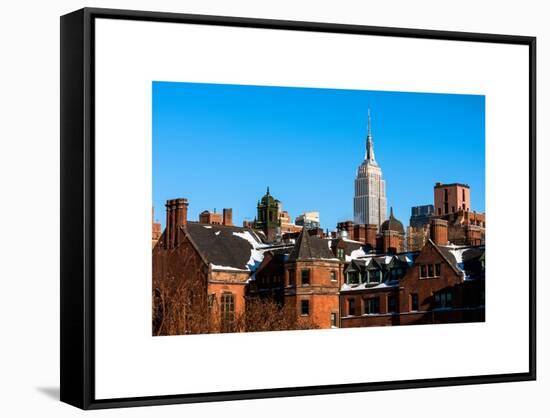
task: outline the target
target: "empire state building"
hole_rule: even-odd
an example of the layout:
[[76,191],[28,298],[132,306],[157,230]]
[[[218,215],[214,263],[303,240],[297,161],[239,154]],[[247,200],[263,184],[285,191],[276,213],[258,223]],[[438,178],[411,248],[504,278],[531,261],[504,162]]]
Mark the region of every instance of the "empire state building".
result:
[[386,218],[387,206],[385,188],[385,181],[382,175],[382,171],[375,159],[371,129],[371,125],[370,108],[368,114],[368,130],[366,142],[365,158],[357,170],[357,175],[355,181],[354,210],[354,224],[376,224],[379,228],[381,224]]

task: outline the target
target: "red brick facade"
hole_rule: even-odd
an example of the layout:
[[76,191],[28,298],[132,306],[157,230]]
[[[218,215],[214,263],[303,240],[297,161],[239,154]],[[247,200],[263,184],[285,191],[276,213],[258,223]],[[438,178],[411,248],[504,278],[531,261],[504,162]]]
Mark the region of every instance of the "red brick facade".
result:
[[[268,330],[263,323],[249,327],[247,312],[257,312],[249,302],[259,298],[273,302],[294,319],[284,323],[291,329],[377,326],[453,322],[484,321],[484,248],[447,246],[448,222],[441,219],[433,219],[430,225],[430,238],[419,253],[403,253],[403,234],[390,228],[403,228],[394,217],[377,236],[376,247],[342,238],[327,240],[322,232],[304,230],[297,236],[281,242],[265,244],[248,228],[192,222],[187,221],[187,199],[167,200],[166,228],[153,250],[153,331],[155,335],[256,330]],[[477,241],[480,227],[476,225],[464,225],[471,242]],[[371,239],[375,228],[364,227],[365,239]],[[354,231],[362,229],[346,223],[342,226]],[[292,325],[306,321],[308,325],[304,328]],[[462,259],[466,251],[473,251],[473,255]]]
[[[477,322],[485,320],[484,295],[484,281],[465,282],[462,273],[452,264],[431,240],[426,245],[416,258],[412,266],[398,283],[387,286],[360,287],[356,290],[341,291],[340,302],[342,320],[341,327],[355,327],[460,322]],[[373,306],[378,306],[375,313],[367,313],[368,299],[378,300]]]
[[328,328],[338,325],[339,317],[339,291],[342,280],[342,267],[339,261],[317,260],[304,261],[285,264],[284,269],[285,275],[284,304],[291,307],[297,317],[309,317],[319,328]]
[[434,196],[435,216],[441,216],[456,212],[460,210],[469,211],[471,210],[470,197],[470,188],[468,185],[459,183],[447,184],[436,183],[434,187]]

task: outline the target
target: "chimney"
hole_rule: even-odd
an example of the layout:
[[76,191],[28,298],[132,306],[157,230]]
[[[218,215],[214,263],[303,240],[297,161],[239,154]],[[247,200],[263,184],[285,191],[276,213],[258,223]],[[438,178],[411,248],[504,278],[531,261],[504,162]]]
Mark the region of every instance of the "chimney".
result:
[[350,221],[346,221],[344,224],[344,230],[346,231],[348,239],[353,239],[353,234],[354,226],[353,222]]
[[232,219],[232,209],[230,208],[224,208],[223,211],[223,225],[229,226],[233,226]]
[[436,218],[432,218],[430,225],[430,237],[433,242],[437,245],[448,245],[448,221]]
[[174,248],[177,246],[178,228],[187,224],[187,211],[188,203],[187,199],[181,198],[166,201],[166,217],[165,248]]
[[367,224],[366,227],[366,244],[371,246],[373,249],[377,247],[377,234],[378,226],[375,224]]

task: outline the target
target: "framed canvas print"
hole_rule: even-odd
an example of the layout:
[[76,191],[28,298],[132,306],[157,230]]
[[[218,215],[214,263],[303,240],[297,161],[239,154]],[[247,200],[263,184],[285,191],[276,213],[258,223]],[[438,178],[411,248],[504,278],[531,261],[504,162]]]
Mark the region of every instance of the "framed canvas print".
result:
[[[529,380],[535,379],[535,48],[533,37],[85,8],[61,17],[61,400],[84,409],[304,395]],[[519,265],[510,257],[517,247],[526,249]]]

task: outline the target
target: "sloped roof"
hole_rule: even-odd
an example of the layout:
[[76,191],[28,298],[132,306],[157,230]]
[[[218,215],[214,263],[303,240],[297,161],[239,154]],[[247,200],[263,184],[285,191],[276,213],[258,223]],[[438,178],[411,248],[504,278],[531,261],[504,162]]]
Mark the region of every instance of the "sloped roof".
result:
[[459,267],[459,262],[453,253],[447,246],[437,245],[430,239],[427,241],[435,248],[448,263],[451,267],[457,274],[461,274],[461,270]]
[[381,224],[380,229],[381,232],[388,231],[395,231],[400,233],[404,233],[404,229],[403,225],[398,219],[394,217],[393,212],[393,208],[390,208],[390,217]]
[[332,259],[337,260],[334,255],[330,250],[326,242],[328,241],[315,236],[310,236],[306,229],[304,228],[297,240],[289,256],[289,261],[316,259]]
[[203,224],[190,222],[185,226],[185,231],[195,247],[212,267],[213,270],[236,270],[253,271],[261,262],[263,258],[263,248],[266,247],[251,228],[241,227]]

